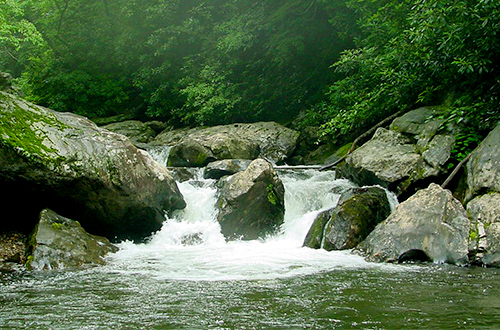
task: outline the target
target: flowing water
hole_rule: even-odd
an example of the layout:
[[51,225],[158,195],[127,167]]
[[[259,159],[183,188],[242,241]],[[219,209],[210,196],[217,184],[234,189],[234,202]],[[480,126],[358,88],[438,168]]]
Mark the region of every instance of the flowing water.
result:
[[280,233],[265,240],[226,242],[220,232],[215,210],[216,190],[214,181],[197,178],[178,184],[188,204],[186,209],[167,219],[162,229],[143,244],[122,241],[118,252],[107,257],[107,265],[81,270],[0,273],[0,328],[13,329],[29,328],[40,329],[318,329],[347,328],[370,329],[418,328],[479,329],[500,328],[500,271],[495,269],[462,268],[435,264],[399,265],[369,263],[349,251],[329,252],[300,247],[317,212],[336,205],[340,192],[352,185],[347,180],[335,180],[333,172],[302,171],[279,171],[286,188],[285,204],[286,210],[285,221]]

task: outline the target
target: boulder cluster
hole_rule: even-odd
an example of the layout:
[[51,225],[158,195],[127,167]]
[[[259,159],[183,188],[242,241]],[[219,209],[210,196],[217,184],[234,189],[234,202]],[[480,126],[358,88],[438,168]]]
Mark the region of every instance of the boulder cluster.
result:
[[[263,238],[278,231],[284,219],[284,187],[273,166],[296,159],[301,142],[299,132],[272,122],[178,129],[173,129],[160,122],[126,121],[99,127],[88,119],[69,113],[60,113],[30,103],[6,91],[0,91],[0,182],[5,193],[1,200],[4,209],[15,209],[15,219],[7,217],[0,226],[0,263],[25,263],[28,268],[38,270],[102,264],[106,254],[117,250],[112,243],[127,240],[142,241],[161,228],[166,215],[187,205],[176,184],[189,176],[181,167],[204,167],[204,177],[217,180],[219,220],[222,234],[229,240],[250,240]],[[452,190],[443,189],[439,184],[449,175],[453,149],[461,129],[442,120],[441,107],[424,107],[409,112],[395,119],[388,128],[379,128],[371,139],[353,152],[336,169],[339,177],[347,178],[360,187],[344,190],[336,207],[319,213],[305,238],[304,246],[315,249],[338,250],[351,249],[372,261],[388,262],[428,261],[461,265],[500,266],[500,125],[491,132],[471,155]],[[395,207],[388,197],[389,190],[402,202]],[[164,163],[153,160],[152,153],[163,155]]]
[[341,175],[361,185],[378,184],[395,192],[402,201],[386,219],[377,225],[373,231],[356,247],[357,251],[373,261],[408,261],[413,260],[443,262],[460,265],[500,266],[500,125],[493,129],[489,134],[472,153],[462,174],[455,181],[459,182],[452,191],[443,188],[435,182],[443,182],[449,170],[446,166],[452,155],[451,152],[459,133],[459,129],[445,124],[439,117],[440,108],[419,108],[395,119],[388,129],[379,128],[372,139],[349,155],[339,169]]

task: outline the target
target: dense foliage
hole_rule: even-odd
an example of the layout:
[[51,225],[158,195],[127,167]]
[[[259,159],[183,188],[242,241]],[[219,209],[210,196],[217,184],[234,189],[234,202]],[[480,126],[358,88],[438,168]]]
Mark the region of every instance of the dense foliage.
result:
[[[141,116],[159,117],[189,124],[214,124],[238,121],[273,120],[289,120],[314,101],[333,80],[334,72],[328,68],[342,50],[352,46],[352,40],[337,25],[330,22],[338,14],[321,2],[305,0],[259,1],[239,1],[147,0],[141,1],[121,0],[112,2],[104,0],[26,0],[15,6],[19,11],[16,22],[29,21],[45,42],[37,46],[19,34],[16,43],[2,43],[2,63],[16,75],[22,72],[21,82],[27,96],[36,102],[61,111],[74,111],[91,117],[131,112]],[[6,54],[23,54],[13,66]]]
[[351,6],[364,13],[361,23],[363,34],[354,49],[345,51],[340,60],[332,66],[345,76],[330,86],[329,99],[312,110],[321,113],[325,130],[333,134],[355,130],[383,118],[399,109],[405,109],[428,104],[447,104],[451,110],[447,120],[468,123],[464,126],[476,132],[464,135],[482,134],[478,130],[490,128],[499,118],[498,106],[500,87],[499,63],[496,59],[500,58],[500,2],[487,0],[373,0],[351,2]]
[[466,122],[471,132],[464,132],[464,140],[477,139],[490,124],[498,120],[500,37],[500,2],[493,0],[272,0],[255,1],[205,0],[116,0],[1,0],[0,5],[0,70],[13,73],[28,99],[61,111],[73,111],[93,118],[125,113],[144,118],[162,118],[178,124],[208,125],[241,121],[274,120],[289,122],[301,112],[300,124],[322,126],[322,132],[336,138],[355,135],[395,111],[428,104],[447,104],[451,110],[447,118],[457,122]]

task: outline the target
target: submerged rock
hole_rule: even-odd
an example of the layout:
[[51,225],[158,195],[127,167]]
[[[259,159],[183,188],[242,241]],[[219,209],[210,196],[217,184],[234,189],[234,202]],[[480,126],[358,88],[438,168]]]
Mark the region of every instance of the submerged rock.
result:
[[390,216],[376,227],[371,233],[357,248],[372,261],[396,261],[404,259],[410,250],[414,256],[417,250],[425,254],[432,261],[438,263],[447,263],[459,265],[468,265],[468,241],[470,226],[463,207],[460,202],[453,197],[450,191],[442,189],[439,185],[432,184],[426,189],[421,190],[404,202],[398,205]]
[[442,128],[443,119],[429,119],[439,114],[440,110],[436,108],[426,107],[411,111],[404,115],[395,119],[389,129],[378,128],[372,139],[353,152],[348,156],[344,165],[339,167],[339,175],[353,181],[362,186],[367,185],[378,184],[394,192],[399,196],[405,197],[411,195],[418,188],[432,180],[444,175],[447,171],[446,165],[451,155],[451,151],[455,141],[456,130],[452,128]]
[[315,248],[323,248],[327,250],[341,250],[354,248],[363,240],[364,240],[377,224],[384,220],[389,216],[391,209],[386,193],[383,189],[376,187],[367,187],[365,188],[357,188],[345,195],[341,197],[336,207],[319,214],[308,233],[304,242],[304,246]]
[[[250,159],[263,158],[273,163],[277,163],[281,162],[291,155],[296,146],[299,133],[274,122],[257,122],[259,123],[241,124],[235,124],[201,128],[171,130],[165,131],[157,136],[152,144],[156,146],[166,145],[173,146],[180,145],[183,150],[188,149],[194,146],[198,149],[200,145],[208,151],[207,155],[215,158],[212,160],[233,159]],[[176,160],[169,161],[170,166],[203,166],[207,164],[199,165],[203,162],[196,161],[191,164],[181,163],[181,165],[177,165]],[[171,155],[175,154],[175,149],[172,148]],[[193,158],[186,158],[188,160],[192,162]],[[195,141],[197,145],[192,142],[189,141]]]
[[2,230],[16,230],[27,233],[31,231],[37,221],[39,213],[43,208],[50,208],[59,213],[81,222],[87,230],[113,240],[131,239],[140,240],[160,229],[164,220],[164,212],[185,207],[185,202],[168,170],[153,160],[148,153],[136,148],[126,137],[97,127],[94,123],[83,117],[70,113],[61,113],[32,104],[10,94],[0,92],[0,184],[9,194],[2,198],[1,203],[18,210],[17,216],[21,221],[1,223]]
[[46,209],[41,212],[39,222],[29,239],[27,267],[32,270],[46,270],[70,268],[78,268],[87,265],[93,265],[104,264],[104,256],[111,252],[116,252],[118,249],[109,242],[106,238],[90,235],[81,227],[79,223],[61,216],[50,210]]
[[283,222],[284,218],[284,186],[270,163],[262,159],[257,159],[252,162],[246,170],[220,180],[220,194],[217,202],[217,206],[219,210],[218,219],[223,235],[228,239],[242,239],[249,240],[261,238],[276,231]]

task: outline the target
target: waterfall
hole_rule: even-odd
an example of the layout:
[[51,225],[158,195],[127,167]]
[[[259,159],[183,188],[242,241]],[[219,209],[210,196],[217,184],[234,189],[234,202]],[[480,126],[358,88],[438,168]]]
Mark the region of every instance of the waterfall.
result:
[[162,165],[167,166],[169,155],[172,148],[171,146],[157,146],[159,147],[155,147],[148,149],[148,151],[153,158]]
[[333,251],[317,250],[301,247],[306,235],[317,214],[336,205],[342,192],[354,185],[348,181],[335,178],[335,173],[331,171],[320,172],[312,169],[294,170],[277,170],[285,186],[285,219],[280,231],[274,236],[263,240],[226,242],[221,232],[217,217],[216,201],[217,197],[216,181],[209,179],[203,179],[199,168],[193,179],[177,184],[187,203],[187,207],[167,218],[161,230],[154,234],[146,244],[136,244],[128,241],[120,244],[120,251],[110,256],[109,260],[114,270],[129,273],[147,273],[160,279],[168,280],[173,279],[204,281],[215,280],[239,280],[262,279],[293,276],[315,273],[340,267],[367,267],[368,263],[358,256],[352,254],[348,251]]

